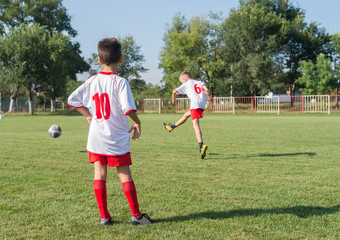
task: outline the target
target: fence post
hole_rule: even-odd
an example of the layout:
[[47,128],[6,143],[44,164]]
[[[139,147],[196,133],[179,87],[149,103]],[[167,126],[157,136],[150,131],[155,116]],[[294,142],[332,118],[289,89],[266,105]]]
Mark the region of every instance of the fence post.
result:
[[213,97],[212,99],[213,103],[212,101],[213,107],[213,113],[215,113],[215,97]]
[[304,104],[304,99],[305,101],[304,97],[305,98],[302,94],[300,97],[302,98],[302,113],[304,116],[305,109]]
[[142,99],[142,113],[144,113],[144,99]]
[[161,114],[161,99],[159,99],[159,114]]
[[330,113],[331,108],[330,106],[331,104],[330,99],[330,95],[328,95],[328,115],[330,115],[331,111]]
[[254,96],[254,103],[255,113],[256,115],[257,107],[257,98],[258,97]]
[[278,101],[277,99],[278,103],[278,115],[280,115],[280,96],[277,96]]
[[178,109],[178,104],[177,99],[175,99],[176,113],[177,115]]
[[232,99],[233,111],[233,115],[235,115],[235,97],[230,98]]

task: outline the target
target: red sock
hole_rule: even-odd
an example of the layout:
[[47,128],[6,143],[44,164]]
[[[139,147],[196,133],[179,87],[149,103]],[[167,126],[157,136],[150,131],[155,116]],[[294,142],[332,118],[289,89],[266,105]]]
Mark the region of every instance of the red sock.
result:
[[140,213],[136,190],[133,180],[131,181],[122,183],[124,193],[125,193],[126,198],[127,198],[131,213],[132,216],[137,216],[135,217],[139,218],[141,217],[141,213]]
[[100,212],[101,218],[111,218],[111,217],[107,209],[107,198],[106,181],[104,180],[94,180],[94,190],[98,206]]

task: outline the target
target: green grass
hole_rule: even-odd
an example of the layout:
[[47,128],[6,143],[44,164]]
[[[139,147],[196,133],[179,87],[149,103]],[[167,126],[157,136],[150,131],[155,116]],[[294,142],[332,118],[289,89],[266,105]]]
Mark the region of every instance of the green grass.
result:
[[[150,114],[141,114],[142,126],[142,138],[132,142],[131,148],[133,163],[131,167],[137,190],[141,209],[159,222],[151,226],[135,227],[129,223],[129,209],[118,178],[115,169],[109,169],[108,182],[108,208],[115,222],[113,226],[99,227],[99,214],[93,192],[93,166],[87,162],[88,155],[85,151],[88,128],[85,118],[78,116],[6,116],[0,122],[0,239],[340,239],[340,150],[340,115],[287,115],[283,116],[269,115],[236,115],[208,114],[200,121],[204,139],[209,148],[206,160],[200,159],[192,125],[190,121],[170,134],[162,128],[162,122],[175,122],[181,115],[169,114],[156,115]],[[64,131],[59,139],[49,138],[47,131],[51,124],[59,124]]]

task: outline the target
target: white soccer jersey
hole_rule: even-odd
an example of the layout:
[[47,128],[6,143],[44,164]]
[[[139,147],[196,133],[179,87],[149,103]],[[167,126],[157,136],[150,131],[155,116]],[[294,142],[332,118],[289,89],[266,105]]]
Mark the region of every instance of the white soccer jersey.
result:
[[177,94],[186,94],[190,100],[190,110],[192,109],[196,109],[200,108],[201,109],[205,109],[207,98],[208,97],[205,93],[204,95],[203,92],[202,86],[205,85],[202,81],[198,81],[196,80],[190,79],[176,89]]
[[76,108],[87,107],[93,117],[90,127],[87,145],[87,151],[93,153],[110,156],[113,155],[122,155],[130,151],[130,135],[128,132],[130,128],[127,116],[126,115],[131,111],[136,111],[134,100],[128,82],[114,73],[100,72],[100,73],[90,78],[86,81],[71,94],[68,99],[68,105]]

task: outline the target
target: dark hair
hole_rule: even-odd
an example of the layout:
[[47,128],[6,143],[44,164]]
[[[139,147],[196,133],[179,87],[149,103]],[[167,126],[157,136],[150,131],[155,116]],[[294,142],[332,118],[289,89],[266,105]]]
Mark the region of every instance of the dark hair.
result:
[[103,63],[107,65],[111,65],[111,64],[119,62],[119,60],[121,56],[121,45],[117,39],[115,38],[106,38],[99,41],[98,46],[98,55],[102,62]]

